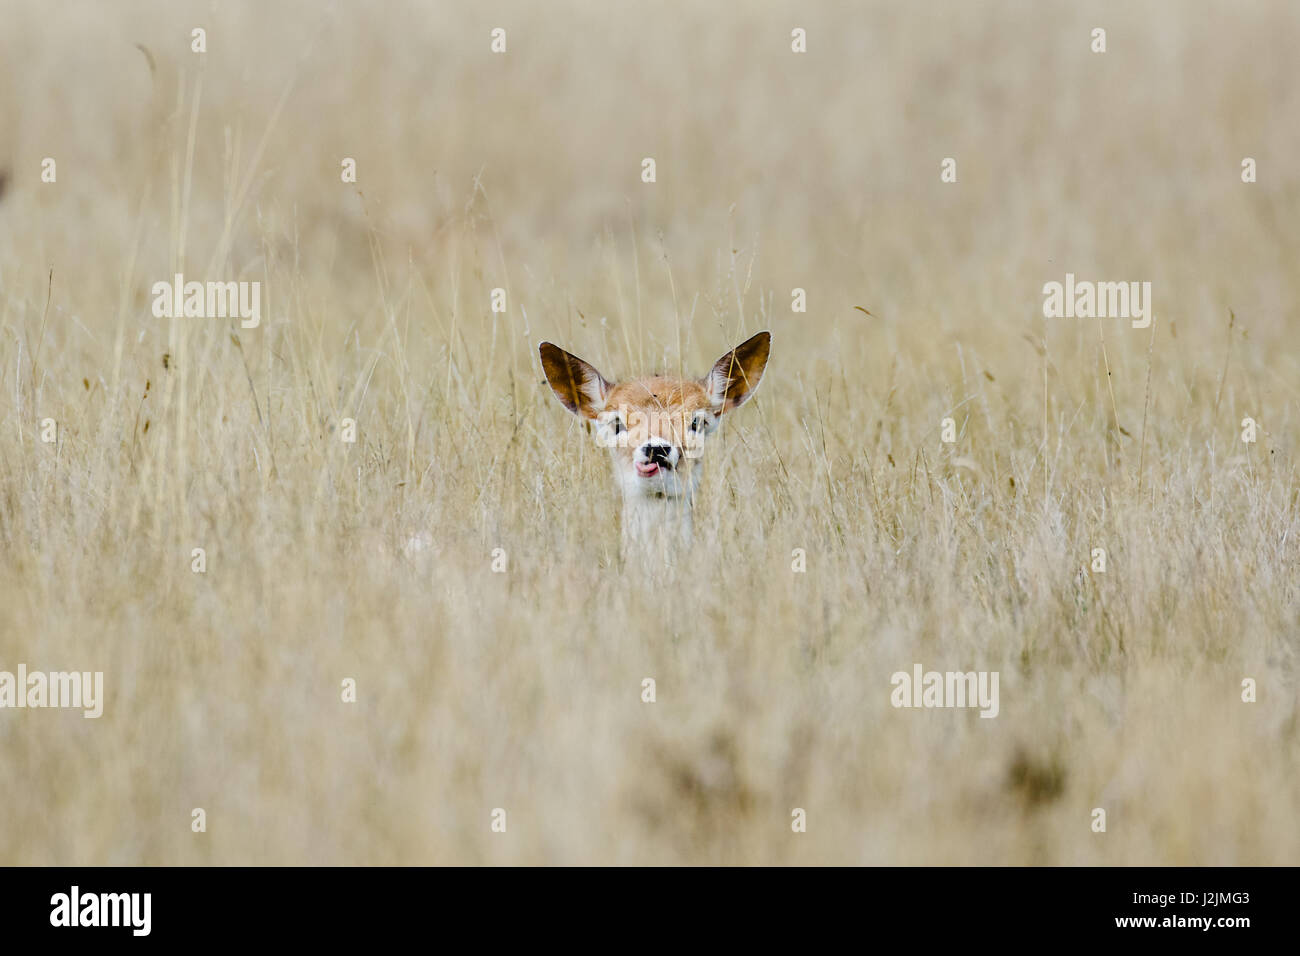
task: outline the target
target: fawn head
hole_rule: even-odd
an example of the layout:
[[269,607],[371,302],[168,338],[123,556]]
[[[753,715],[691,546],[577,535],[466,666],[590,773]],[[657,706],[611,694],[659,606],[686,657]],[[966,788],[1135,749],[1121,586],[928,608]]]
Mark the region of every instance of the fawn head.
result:
[[763,374],[770,351],[770,332],[760,332],[720,358],[703,378],[694,380],[656,374],[613,384],[590,364],[546,341],[540,345],[541,364],[554,394],[569,411],[594,424],[598,442],[612,450],[616,482],[626,497],[688,498],[692,495],[700,475],[699,462],[706,439],[715,432],[721,417],[746,401],[753,393]]

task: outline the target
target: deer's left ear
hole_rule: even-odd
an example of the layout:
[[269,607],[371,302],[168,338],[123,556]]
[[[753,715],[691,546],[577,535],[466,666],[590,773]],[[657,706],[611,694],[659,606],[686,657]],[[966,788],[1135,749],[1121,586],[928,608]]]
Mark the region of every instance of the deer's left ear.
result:
[[744,403],[758,386],[768,360],[771,340],[770,332],[764,331],[753,336],[719,359],[705,378],[702,383],[712,402],[716,413],[722,414]]

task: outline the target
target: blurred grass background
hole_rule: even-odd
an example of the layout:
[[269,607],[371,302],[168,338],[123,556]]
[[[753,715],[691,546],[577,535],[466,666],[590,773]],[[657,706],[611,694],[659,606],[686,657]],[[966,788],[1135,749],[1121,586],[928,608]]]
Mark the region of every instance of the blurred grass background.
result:
[[[1300,736],[1297,731],[1297,308],[1300,12],[1291,3],[639,4],[0,3],[0,531],[0,669],[104,670],[105,716],[53,710],[0,712],[0,862],[9,864],[680,863],[1294,864],[1300,857]],[[618,562],[618,505],[604,456],[542,386],[535,345],[549,338],[613,375],[706,364],[760,327],[775,335],[765,385],[709,449],[692,557],[666,582],[640,581]],[[889,675],[916,662],[929,669],[1001,671],[1001,715],[891,708]],[[262,282],[263,323],[153,317],[151,285],[173,276]],[[1152,282],[1156,323],[1042,318],[1043,283],[1078,278]],[[1244,416],[1261,423],[1256,445],[1239,441]],[[489,52],[491,28],[507,29],[507,54]],[[339,182],[342,158],[356,158],[358,184]],[[1090,831],[1092,807],[1108,810],[1108,833]],[[957,159],[958,183],[939,182],[944,157]],[[489,831],[494,807],[508,810],[508,833]],[[790,52],[792,28],[807,30],[808,53]],[[792,808],[808,811],[808,833],[791,833]],[[207,30],[207,54],[190,52],[192,28]],[[1107,29],[1107,53],[1090,52],[1092,28]],[[40,442],[42,419],[58,421],[58,443]],[[1258,183],[1240,182],[1245,156],[1258,161]],[[488,308],[495,287],[509,291],[505,315]],[[1095,547],[1107,549],[1107,573],[1088,571]],[[42,158],[57,160],[57,183],[40,182]],[[338,440],[343,418],[357,420],[357,443]],[[357,704],[340,702],[342,679],[357,680]],[[1259,682],[1258,703],[1240,702],[1245,677]],[[807,290],[808,313],[790,312],[794,287]],[[194,547],[207,549],[207,573],[190,572]],[[639,180],[645,156],[657,159],[657,183]],[[206,809],[207,833],[190,832],[193,807]],[[957,422],[957,443],[939,441],[944,417]]]

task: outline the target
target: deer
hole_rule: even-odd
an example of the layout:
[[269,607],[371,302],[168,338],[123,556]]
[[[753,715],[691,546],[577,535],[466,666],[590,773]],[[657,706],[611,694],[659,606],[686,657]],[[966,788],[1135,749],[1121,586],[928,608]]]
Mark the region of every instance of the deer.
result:
[[569,411],[592,426],[598,444],[610,449],[616,487],[622,498],[621,540],[624,559],[635,553],[663,556],[671,564],[674,556],[690,546],[692,538],[692,507],[702,472],[701,461],[705,441],[717,431],[723,417],[749,400],[763,377],[770,351],[771,332],[761,331],[722,356],[700,380],[656,373],[615,383],[605,377],[593,365],[551,343],[543,341],[539,347],[542,368],[554,396]]

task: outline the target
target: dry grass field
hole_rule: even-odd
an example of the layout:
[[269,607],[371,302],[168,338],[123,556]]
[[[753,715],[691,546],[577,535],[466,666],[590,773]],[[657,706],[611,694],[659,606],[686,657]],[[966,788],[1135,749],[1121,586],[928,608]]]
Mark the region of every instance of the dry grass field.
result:
[[[103,671],[105,711],[0,709],[0,864],[1294,864],[1300,861],[1300,358],[1300,12],[1293,3],[463,3],[0,3],[0,669]],[[619,504],[604,453],[545,388],[536,347],[549,339],[616,375],[679,367],[700,375],[726,349],[765,327],[774,338],[764,384],[708,449],[692,553],[661,579],[634,574],[619,557]],[[1066,277],[1151,283],[1155,322],[1043,317],[1043,285]],[[890,677],[913,668],[1000,673],[1000,712],[892,707]],[[154,317],[152,284],[185,279],[261,282],[261,320]],[[506,29],[507,52],[490,51],[492,28]]]

